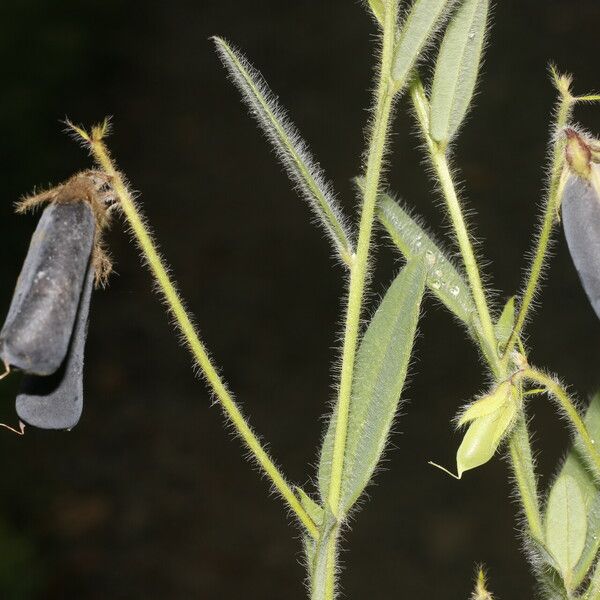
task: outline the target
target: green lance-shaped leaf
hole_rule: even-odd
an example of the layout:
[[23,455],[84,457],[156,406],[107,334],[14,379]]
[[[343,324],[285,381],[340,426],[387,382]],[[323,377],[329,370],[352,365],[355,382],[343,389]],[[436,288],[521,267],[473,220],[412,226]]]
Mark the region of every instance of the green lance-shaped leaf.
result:
[[508,341],[512,332],[515,322],[515,297],[513,296],[507,301],[499,318],[495,326],[495,334],[499,346],[504,346]]
[[302,506],[306,511],[316,525],[320,527],[323,521],[323,515],[324,509],[317,503],[300,487],[296,486],[295,490]]
[[385,12],[385,0],[368,0],[368,4],[371,11],[376,18],[380,25],[383,25]]
[[[426,278],[426,265],[421,256],[409,261],[392,283],[371,320],[359,347],[353,384],[343,471],[340,510],[345,515],[366,487],[382,455],[399,402],[406,376],[413,345]],[[319,469],[319,486],[322,498],[326,499],[329,488],[335,431],[335,410],[323,443]]]
[[[577,437],[573,448],[569,452],[552,487],[552,490],[564,477],[571,477],[577,484],[583,500],[587,521],[585,543],[579,560],[572,571],[570,582],[573,589],[579,587],[591,568],[600,548],[600,490],[578,448],[580,442]],[[600,440],[600,393],[595,395],[591,401],[585,416],[585,424],[593,440]]]
[[587,520],[583,495],[576,479],[568,475],[564,475],[559,478],[551,490],[547,506],[545,527],[546,531],[546,547],[554,558],[559,567],[566,586],[570,589],[572,571],[582,555],[585,543],[587,528]]
[[392,71],[392,77],[395,83],[396,90],[403,88],[406,83],[413,68],[433,39],[436,33],[443,25],[445,19],[455,4],[457,0],[414,0],[401,28],[396,46]]
[[338,254],[346,264],[350,264],[354,251],[348,226],[334,197],[331,186],[327,183],[321,170],[312,158],[306,144],[301,138],[295,127],[289,122],[284,111],[260,74],[239,51],[233,48],[221,38],[213,37],[219,55],[233,82],[239,89],[252,114],[277,152],[279,158],[292,180],[309,203],[317,217],[330,237]]
[[433,139],[444,145],[450,142],[462,123],[467,112],[473,96],[483,49],[489,5],[489,0],[465,0],[451,19],[441,45],[436,65],[431,94],[430,117],[430,133]]
[[380,194],[378,206],[378,218],[386,229],[392,241],[408,261],[417,254],[424,254],[428,262],[434,263],[427,276],[427,286],[450,311],[471,330],[476,319],[477,311],[467,283],[461,272],[438,246],[434,240],[419,223],[419,219],[413,217],[396,201],[388,193]]

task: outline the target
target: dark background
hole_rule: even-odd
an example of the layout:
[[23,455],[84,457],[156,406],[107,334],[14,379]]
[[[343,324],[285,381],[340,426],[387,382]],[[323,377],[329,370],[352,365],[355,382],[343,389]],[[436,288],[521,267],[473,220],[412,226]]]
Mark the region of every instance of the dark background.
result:
[[[207,344],[252,421],[291,480],[311,486],[337,352],[344,273],[329,256],[328,242],[310,223],[308,207],[298,199],[222,71],[207,37],[218,32],[238,44],[263,72],[331,178],[348,213],[355,214],[356,199],[349,179],[359,172],[372,79],[375,28],[358,1],[104,1],[24,0],[0,7],[0,55],[3,59],[0,99],[0,254],[0,311],[5,313],[36,219],[12,215],[12,202],[35,187],[56,183],[90,164],[84,152],[62,132],[64,115],[87,124],[114,114],[113,152],[134,186]],[[118,221],[108,237],[117,272],[107,290],[95,293],[87,352],[85,413],[78,427],[69,433],[29,431],[23,439],[0,431],[0,595],[4,598],[305,598],[298,533],[281,503],[247,462],[201,382],[194,378],[186,352],[178,344],[135,249]],[[467,598],[475,563],[487,564],[491,587],[503,600],[531,599],[533,582],[515,536],[516,512],[507,464],[498,458],[457,483],[425,464],[430,458],[451,466],[460,438],[448,423],[460,405],[482,389],[485,380],[475,352],[448,314],[428,300],[407,395],[411,400],[397,426],[385,467],[347,537],[343,586],[346,598]],[[596,0],[507,0],[495,3],[492,32],[477,105],[457,144],[456,157],[493,286],[502,301],[519,288],[544,183],[549,122],[555,96],[546,69],[549,59],[575,74],[578,93],[600,88],[597,40],[600,6]],[[560,373],[583,400],[599,386],[600,327],[581,290],[560,234],[552,269],[529,331],[532,363]],[[392,186],[441,233],[446,226],[403,102],[395,121],[389,180]],[[542,484],[546,484],[567,443],[564,428],[545,399],[530,404]],[[399,262],[382,240],[373,291],[381,294]],[[16,423],[13,401],[18,377],[0,383],[0,421]],[[585,107],[576,115],[591,131],[600,131],[600,107]]]

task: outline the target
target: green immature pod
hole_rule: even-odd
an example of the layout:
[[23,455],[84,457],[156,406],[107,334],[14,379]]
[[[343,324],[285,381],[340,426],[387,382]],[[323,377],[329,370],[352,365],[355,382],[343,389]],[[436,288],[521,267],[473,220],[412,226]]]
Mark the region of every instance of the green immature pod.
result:
[[44,211],[31,241],[30,247],[16,287],[7,318],[0,334],[0,357],[7,366],[15,367],[29,374],[50,375],[56,372],[64,361],[70,342],[94,241],[95,221],[92,209],[87,202],[51,203]]
[[597,188],[594,184],[594,180],[600,181],[600,166],[591,163],[590,179],[587,179],[571,173],[565,185],[562,200],[562,217],[563,227],[571,256],[585,291],[599,319],[600,317],[600,198]]
[[464,472],[478,467],[488,462],[493,457],[499,446],[511,429],[518,412],[518,405],[514,398],[513,387],[509,382],[503,382],[490,393],[468,407],[462,415],[459,424],[469,423],[469,427],[457,452],[457,474],[459,479]]

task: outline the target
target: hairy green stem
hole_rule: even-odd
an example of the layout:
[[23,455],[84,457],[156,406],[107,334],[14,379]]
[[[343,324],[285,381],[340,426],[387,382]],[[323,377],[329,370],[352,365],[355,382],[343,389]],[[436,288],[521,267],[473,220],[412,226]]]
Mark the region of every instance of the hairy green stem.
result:
[[[508,364],[511,352],[525,324],[528,313],[537,291],[543,269],[548,253],[548,249],[559,206],[561,193],[561,176],[564,164],[564,140],[557,140],[554,145],[551,167],[549,188],[541,226],[537,239],[537,244],[533,260],[530,267],[529,276],[522,298],[519,311],[510,337],[506,345],[502,361],[504,365]],[[567,125],[571,115],[573,106],[575,101],[566,86],[561,92],[554,128],[555,135]]]
[[524,371],[523,377],[528,380],[545,387],[548,393],[558,401],[562,410],[582,441],[585,456],[591,468],[593,468],[597,476],[600,476],[600,453],[596,447],[596,442],[591,438],[584,422],[570,397],[563,387],[553,378],[538,370],[533,368],[529,368]]
[[356,255],[351,268],[342,357],[340,384],[338,399],[331,475],[328,501],[333,514],[338,517],[345,454],[352,383],[366,281],[369,265],[369,253],[376,205],[393,99],[392,84],[390,77],[394,47],[396,19],[396,0],[387,0],[386,5],[382,54],[373,125],[371,131],[365,178],[365,184]]
[[[479,271],[445,153],[441,150],[429,134],[429,102],[420,79],[416,74],[411,89],[411,96],[413,107],[429,152],[448,210],[459,246],[480,320],[481,330],[479,345],[489,367],[498,381],[504,381],[509,375],[509,364],[503,364],[499,361],[495,334]],[[539,540],[543,540],[543,533],[536,478],[533,463],[530,439],[526,424],[526,418],[523,413],[509,440],[509,455],[524,513],[532,536]]]
[[89,145],[94,158],[110,178],[111,185],[144,258],[150,269],[181,334],[185,340],[205,378],[235,429],[271,482],[312,537],[318,540],[319,534],[317,526],[303,507],[290,486],[272,460],[251,428],[213,364],[172,281],[132,196],[121,175],[116,168],[103,141],[107,126],[94,127],[91,134],[77,128],[73,128]]
[[544,533],[540,509],[536,475],[534,470],[530,439],[525,415],[523,411],[509,439],[509,452],[511,460],[511,464],[519,493],[521,503],[531,536],[539,543],[544,543]]
[[462,257],[481,327],[482,344],[481,349],[492,371],[498,376],[498,361],[494,328],[485,294],[479,269],[448,163],[446,154],[433,139],[429,132],[429,102],[420,79],[416,75],[411,88],[411,97],[416,116],[429,151],[431,161],[437,177]]
[[431,159],[439,181],[461,253],[473,297],[477,310],[482,329],[483,338],[486,348],[482,348],[492,370],[497,373],[496,337],[477,262],[469,236],[445,153],[440,149],[436,149],[432,154]]
[[[366,166],[365,183],[356,254],[351,265],[342,357],[339,394],[337,403],[334,442],[328,502],[333,514],[340,522],[344,516],[339,514],[350,406],[355,361],[360,329],[360,323],[369,265],[369,254],[377,200],[394,95],[391,75],[397,19],[397,0],[386,0],[385,7],[382,50],[380,60],[379,77]],[[332,600],[335,596],[338,529],[337,524],[328,545],[327,556],[325,594],[323,600]]]

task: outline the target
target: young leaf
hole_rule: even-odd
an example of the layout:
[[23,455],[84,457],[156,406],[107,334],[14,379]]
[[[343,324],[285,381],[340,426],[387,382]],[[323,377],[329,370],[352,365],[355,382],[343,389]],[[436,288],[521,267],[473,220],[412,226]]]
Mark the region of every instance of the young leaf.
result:
[[489,0],[465,0],[454,15],[444,36],[436,64],[431,96],[430,133],[433,139],[442,144],[447,144],[457,132],[467,112],[473,96],[483,48],[489,4]]
[[214,41],[219,55],[233,82],[241,92],[244,100],[268,139],[276,149],[279,158],[291,178],[310,205],[331,239],[338,254],[346,264],[350,264],[354,251],[347,225],[335,199],[330,185],[326,182],[322,172],[312,158],[306,145],[295,128],[285,116],[285,112],[279,105],[275,97],[260,74],[241,53],[231,47],[222,39],[215,36]]
[[376,18],[380,25],[383,25],[384,20],[385,8],[384,0],[367,0],[371,11]]
[[495,326],[495,333],[497,341],[500,346],[504,346],[508,342],[514,326],[515,320],[515,298],[513,295],[507,302]]
[[[421,256],[410,260],[390,286],[368,326],[358,351],[349,415],[348,434],[346,445],[340,508],[341,514],[346,514],[360,495],[370,480],[383,452],[403,388],[413,345],[425,283],[426,267]],[[335,411],[324,441],[319,469],[319,482],[322,498],[326,499],[329,488],[331,464],[335,431]]]
[[471,600],[494,600],[493,596],[487,587],[487,579],[484,572],[483,568],[479,568],[477,575],[475,587],[471,596]]
[[392,71],[392,76],[397,91],[403,88],[414,66],[444,22],[445,18],[457,0],[415,0],[401,28],[396,46]]
[[304,508],[318,528],[322,523],[324,509],[318,504],[300,487],[296,486],[295,490],[303,508]]
[[[587,533],[584,548],[580,558],[572,573],[571,584],[574,589],[580,585],[589,571],[600,548],[600,491],[578,448],[580,442],[577,438],[561,468],[553,486],[556,486],[561,479],[568,476],[577,482],[584,503],[587,516]],[[600,392],[592,398],[584,420],[592,439],[600,439]]]
[[553,487],[549,497],[546,513],[546,546],[558,564],[565,584],[570,587],[571,573],[580,558],[584,548],[587,528],[587,524],[584,499],[577,481],[569,475],[564,475],[559,478]]
[[396,201],[388,194],[384,193],[379,196],[378,211],[378,218],[386,229],[390,238],[407,260],[418,254],[424,253],[434,264],[427,277],[427,286],[448,309],[470,329],[472,329],[477,312],[469,287],[460,271],[445,254],[419,223],[418,219],[414,218]]

